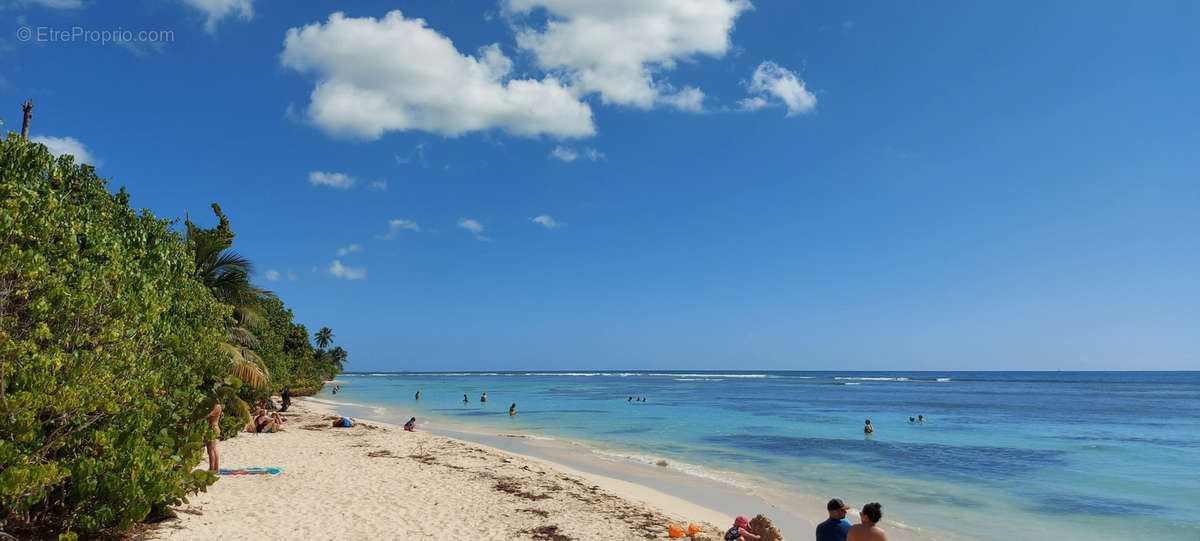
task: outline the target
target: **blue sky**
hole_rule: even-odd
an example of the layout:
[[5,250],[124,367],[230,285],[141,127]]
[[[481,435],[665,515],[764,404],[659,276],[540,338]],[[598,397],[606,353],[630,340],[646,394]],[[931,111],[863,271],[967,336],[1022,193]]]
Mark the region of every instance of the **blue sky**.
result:
[[[7,2],[0,11],[9,23],[0,40],[0,116],[17,130],[22,100],[35,99],[32,134],[60,152],[86,153],[102,174],[129,188],[135,206],[212,223],[209,203],[219,201],[238,233],[236,247],[259,263],[257,282],[279,293],[308,327],[331,326],[355,370],[654,368],[843,369],[1192,369],[1200,368],[1200,69],[1200,8],[1195,2],[867,2],[582,2],[550,0],[331,3],[216,0],[100,2],[52,0]],[[78,26],[85,31],[170,31],[170,39],[117,44],[47,37]]]

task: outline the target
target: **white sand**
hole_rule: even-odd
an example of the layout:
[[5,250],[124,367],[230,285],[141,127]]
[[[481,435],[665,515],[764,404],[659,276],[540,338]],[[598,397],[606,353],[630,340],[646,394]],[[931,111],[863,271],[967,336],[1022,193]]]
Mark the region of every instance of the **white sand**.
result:
[[321,405],[297,399],[289,413],[284,432],[275,434],[243,434],[219,444],[221,468],[284,467],[278,475],[227,476],[177,509],[180,519],[165,522],[150,538],[175,540],[204,539],[431,539],[573,539],[590,540],[667,539],[667,524],[683,525],[693,522],[708,531],[708,539],[720,539],[717,526],[731,524],[731,517],[647,487],[620,480],[580,472],[555,464],[471,443],[422,432],[404,433],[399,427],[370,421],[348,428],[330,428],[330,411]]

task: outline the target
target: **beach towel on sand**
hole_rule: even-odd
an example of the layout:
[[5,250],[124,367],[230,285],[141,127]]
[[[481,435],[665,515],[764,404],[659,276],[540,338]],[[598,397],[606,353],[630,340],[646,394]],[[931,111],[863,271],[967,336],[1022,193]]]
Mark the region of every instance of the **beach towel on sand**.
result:
[[237,475],[272,475],[280,473],[284,468],[256,467],[251,468],[233,469],[220,469],[217,474],[218,475],[228,476]]

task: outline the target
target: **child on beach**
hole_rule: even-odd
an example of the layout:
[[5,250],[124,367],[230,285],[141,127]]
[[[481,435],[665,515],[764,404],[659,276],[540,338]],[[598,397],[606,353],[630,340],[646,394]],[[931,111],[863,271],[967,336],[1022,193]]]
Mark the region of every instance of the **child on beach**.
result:
[[749,520],[744,516],[737,516],[732,527],[726,532],[723,538],[726,541],[746,540],[751,541],[756,541],[761,538],[748,530],[749,526]]
[[412,432],[415,428],[415,417],[413,417],[403,426],[403,430]]
[[352,427],[353,423],[352,419],[344,417],[340,417],[332,422],[332,427]]

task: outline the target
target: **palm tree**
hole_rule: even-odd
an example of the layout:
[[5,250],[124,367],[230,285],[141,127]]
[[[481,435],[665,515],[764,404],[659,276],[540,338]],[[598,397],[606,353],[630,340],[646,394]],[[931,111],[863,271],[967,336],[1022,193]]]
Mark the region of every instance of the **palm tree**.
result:
[[333,341],[334,335],[331,329],[327,327],[322,327],[314,336],[314,337],[319,348],[324,349],[330,345]]
[[337,369],[337,373],[340,373],[343,369],[346,362],[348,354],[342,347],[339,346],[334,348],[329,352],[331,364]]
[[257,339],[252,331],[263,326],[265,321],[261,308],[261,299],[274,295],[270,292],[252,285],[249,278],[253,271],[253,263],[230,249],[234,235],[229,229],[229,222],[215,202],[212,207],[220,221],[216,229],[201,229],[186,219],[186,243],[193,253],[195,260],[195,277],[204,284],[218,301],[233,307],[233,323],[226,325],[227,341],[220,344],[220,351],[229,355],[231,360],[231,373],[246,383],[259,387],[267,386],[269,375],[265,364],[252,348],[257,346]]

